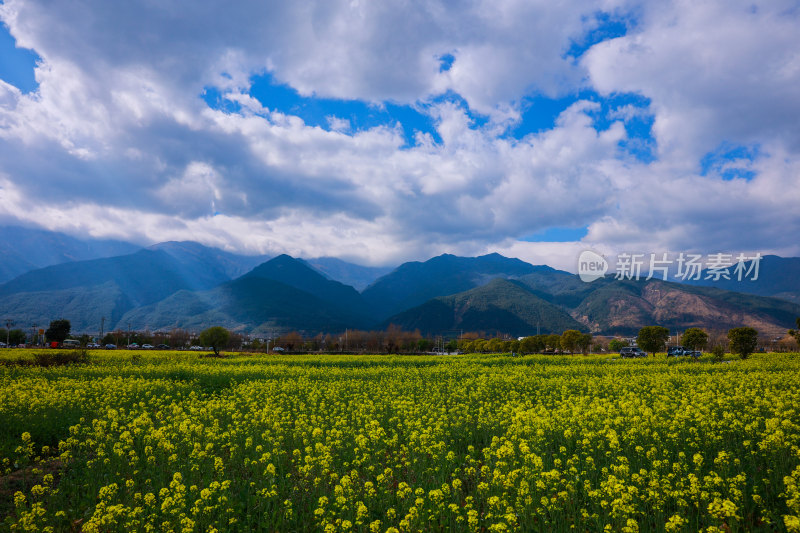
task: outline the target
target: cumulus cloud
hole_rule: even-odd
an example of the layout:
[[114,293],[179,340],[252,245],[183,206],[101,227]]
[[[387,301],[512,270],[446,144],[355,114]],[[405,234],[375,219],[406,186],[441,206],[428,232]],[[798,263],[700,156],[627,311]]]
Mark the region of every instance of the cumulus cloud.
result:
[[[60,231],[149,242],[187,238],[232,250],[342,256],[375,264],[422,258],[444,252],[469,254],[502,251],[541,263],[549,247],[563,269],[583,248],[661,250],[761,250],[800,255],[800,246],[786,238],[800,230],[800,205],[796,184],[800,163],[800,136],[794,119],[800,111],[796,90],[800,77],[797,10],[790,3],[577,1],[569,5],[516,1],[393,3],[347,1],[238,3],[233,5],[128,2],[120,5],[88,0],[67,4],[9,0],[0,5],[0,15],[19,45],[35,50],[42,59],[35,69],[39,90],[27,95],[0,79],[0,215]],[[410,144],[400,124],[386,123],[360,128],[346,116],[326,111],[323,126],[314,126],[273,102],[256,100],[249,92],[252,76],[266,73],[305,96],[411,105],[431,119],[435,132],[418,132]],[[510,133],[523,119],[522,101],[529,96],[570,100],[551,125],[519,139]],[[519,238],[553,227],[589,227],[588,236],[578,243],[523,243]],[[639,160],[625,148],[643,140],[630,130],[633,121],[654,118],[646,141],[657,148],[654,160]],[[728,146],[758,147],[704,168],[703,157]],[[626,35],[603,39],[601,22],[609,17],[630,22]],[[211,109],[201,97],[206,90],[216,90],[232,108]],[[620,94],[635,94],[642,105],[610,104]],[[731,168],[752,179],[729,179]]]
[[705,153],[715,149],[723,141],[746,144],[774,141],[786,143],[795,151],[800,150],[800,132],[794,119],[800,112],[800,103],[796,89],[800,81],[800,9],[791,1],[763,2],[702,2],[676,1],[644,3],[641,7],[641,18],[637,29],[624,36],[600,43],[591,48],[582,59],[594,87],[602,93],[629,92],[644,95],[651,99],[655,118],[654,130],[662,157],[691,166]]

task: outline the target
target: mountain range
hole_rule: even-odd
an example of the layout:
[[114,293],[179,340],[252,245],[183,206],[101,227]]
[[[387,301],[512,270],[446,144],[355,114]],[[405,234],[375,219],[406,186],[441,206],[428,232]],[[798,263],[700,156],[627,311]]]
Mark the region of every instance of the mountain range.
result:
[[773,255],[767,255],[762,257],[758,265],[757,276],[755,278],[755,270],[751,270],[753,266],[752,261],[745,262],[745,272],[753,272],[748,276],[743,276],[741,280],[734,274],[732,268],[728,278],[724,277],[717,279],[713,276],[709,277],[708,274],[701,275],[699,280],[688,280],[688,284],[714,287],[726,290],[751,294],[774,297],[800,303],[800,258],[785,258]]
[[[800,259],[766,256],[763,261],[759,280],[746,282],[726,281],[683,283],[655,280],[617,280],[609,276],[587,284],[571,273],[494,254],[470,258],[446,254],[421,262],[410,262],[393,269],[355,265],[335,258],[298,259],[287,256],[244,256],[189,242],[166,242],[143,249],[130,246],[123,255],[68,261],[28,270],[0,285],[0,317],[7,317],[22,329],[58,318],[69,318],[76,332],[97,333],[103,321],[105,329],[167,330],[178,327],[196,331],[218,324],[240,332],[269,335],[294,330],[311,335],[321,332],[338,332],[347,328],[382,329],[392,325],[433,335],[471,331],[518,336],[575,329],[608,334],[632,334],[645,325],[661,324],[675,330],[694,326],[721,330],[743,325],[752,326],[769,335],[783,334],[800,314]],[[40,256],[53,260],[69,257],[63,250]],[[114,243],[93,248],[95,254],[125,244]],[[75,247],[74,241],[53,238],[49,241]]]
[[0,283],[10,280],[31,270],[62,263],[128,254],[140,250],[140,246],[122,241],[104,240],[78,239],[62,233],[16,226],[5,226],[0,228]]

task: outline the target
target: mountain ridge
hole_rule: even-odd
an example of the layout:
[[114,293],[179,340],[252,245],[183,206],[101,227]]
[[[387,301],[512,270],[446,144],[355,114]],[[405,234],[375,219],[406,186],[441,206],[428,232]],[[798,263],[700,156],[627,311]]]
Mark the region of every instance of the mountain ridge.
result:
[[496,278],[488,283],[472,289],[452,295],[437,297],[425,303],[389,318],[382,324],[386,327],[393,324],[408,329],[418,329],[424,334],[435,334],[444,331],[464,330],[469,331],[495,331],[514,336],[525,336],[540,333],[561,333],[568,329],[586,330],[586,327],[575,320],[567,313],[535,295],[523,284],[517,281],[500,278]]
[[0,231],[0,258],[0,284],[29,271],[58,264],[81,260],[95,259],[133,253],[143,247],[128,242],[110,239],[81,239],[59,232],[16,226],[1,226]]
[[[156,328],[225,325],[243,332],[292,329],[307,332],[335,332],[337,328],[382,328],[391,323],[427,332],[468,328],[516,333],[533,331],[534,319],[540,331],[551,328],[582,329],[604,334],[632,333],[644,325],[662,324],[671,328],[699,327],[716,328],[750,325],[770,334],[786,331],[800,314],[800,304],[774,297],[728,291],[722,288],[654,280],[617,280],[610,276],[585,284],[574,274],[492,253],[472,258],[444,254],[422,262],[407,262],[381,276],[360,292],[350,285],[331,279],[308,261],[282,254],[250,267],[265,256],[240,256],[191,242],[165,242],[127,255],[53,265],[23,274],[0,285],[0,313],[28,326],[57,318],[71,319],[75,331],[98,331],[101,318],[106,317],[106,329],[128,326]],[[758,290],[784,290],[791,286],[791,280],[772,280]]]
[[513,278],[534,272],[538,268],[517,258],[508,258],[494,253],[472,258],[443,254],[423,262],[407,262],[368,286],[362,293],[366,301],[375,311],[378,316],[386,318],[401,311],[423,303],[432,298],[466,291],[486,283],[497,277]]

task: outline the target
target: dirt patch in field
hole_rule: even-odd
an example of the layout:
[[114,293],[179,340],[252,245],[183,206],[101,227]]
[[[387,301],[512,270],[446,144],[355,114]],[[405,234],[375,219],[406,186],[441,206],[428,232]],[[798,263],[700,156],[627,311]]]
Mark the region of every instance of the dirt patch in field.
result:
[[14,510],[14,494],[19,491],[26,492],[33,486],[41,483],[45,475],[51,474],[55,477],[54,484],[57,484],[59,478],[65,467],[64,462],[58,458],[53,458],[25,468],[14,471],[6,475],[0,477],[0,522]]

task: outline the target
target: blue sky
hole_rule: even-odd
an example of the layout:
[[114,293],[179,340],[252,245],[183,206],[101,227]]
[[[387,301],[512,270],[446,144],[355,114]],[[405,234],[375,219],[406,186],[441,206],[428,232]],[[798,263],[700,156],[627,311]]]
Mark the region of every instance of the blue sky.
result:
[[[415,132],[429,133],[437,142],[441,142],[431,117],[424,112],[424,107],[390,102],[372,103],[359,100],[350,100],[302,96],[290,86],[278,82],[270,73],[252,76],[248,94],[260,102],[262,106],[271,110],[299,117],[309,126],[316,126],[328,130],[336,129],[331,123],[331,117],[349,121],[350,125],[349,131],[360,131],[382,126],[391,128],[399,124],[409,147],[415,145]],[[225,98],[224,94],[214,87],[206,87],[202,94],[204,101],[212,108],[234,113],[241,112],[241,106]]]
[[35,90],[39,86],[36,82],[34,70],[38,57],[32,50],[16,47],[16,41],[9,33],[7,26],[0,24],[0,79],[1,79],[19,88],[22,92],[29,93]]
[[[132,1],[111,10],[98,0],[80,0],[70,7],[31,0],[5,0],[0,11],[0,222],[60,230],[78,236],[115,237],[142,243],[187,239],[242,252],[338,257],[367,264],[390,264],[449,252],[470,255],[495,251],[572,270],[579,251],[719,251],[800,254],[797,243],[786,237],[800,228],[796,182],[800,163],[797,84],[798,11],[792,2],[710,2],[695,6],[677,2],[579,1],[548,6],[509,2],[431,2],[422,7],[397,4],[243,2],[225,9],[202,0],[190,14],[175,6]],[[31,196],[40,200],[34,207],[21,207]]]

